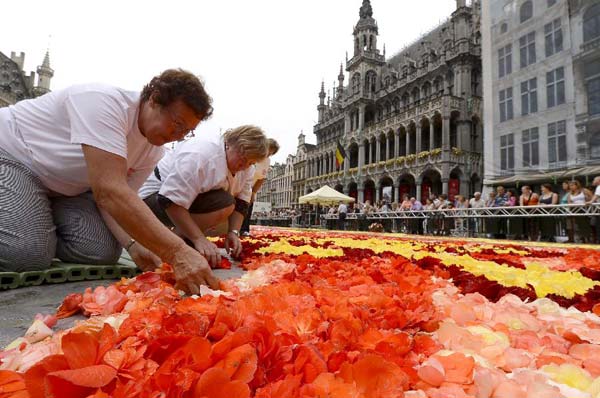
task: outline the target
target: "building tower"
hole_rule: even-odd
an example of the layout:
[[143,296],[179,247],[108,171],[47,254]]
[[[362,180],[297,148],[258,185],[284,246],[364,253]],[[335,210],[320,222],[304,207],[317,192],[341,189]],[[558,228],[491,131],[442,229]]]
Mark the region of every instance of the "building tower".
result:
[[378,27],[373,15],[373,11],[369,0],[363,0],[363,3],[359,11],[360,18],[353,32],[354,38],[354,56],[360,55],[361,53],[368,52],[374,52],[377,48],[377,43]]
[[36,87],[34,87],[34,95],[37,97],[50,92],[50,87],[51,79],[54,74],[54,70],[50,67],[50,63],[49,50],[48,50],[45,55],[42,65],[37,67],[38,83]]
[[322,82],[321,89],[320,93],[319,91],[319,96],[320,102],[317,108],[318,110],[318,121],[320,124],[323,120],[326,107],[324,100],[326,95],[324,87],[324,82]]
[[344,87],[344,77],[343,66],[344,65],[340,64],[340,71],[338,77],[338,82],[337,95],[339,99],[343,94]]

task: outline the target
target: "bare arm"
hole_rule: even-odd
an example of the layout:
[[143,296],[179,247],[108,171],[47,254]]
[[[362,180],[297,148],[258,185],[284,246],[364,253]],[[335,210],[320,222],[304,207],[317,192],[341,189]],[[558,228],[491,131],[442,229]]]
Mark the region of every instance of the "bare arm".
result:
[[252,188],[252,194],[251,201],[254,202],[256,194],[259,191],[263,184],[265,180],[263,179],[258,179],[254,184]]
[[104,209],[100,208],[100,212],[107,226],[120,244],[124,247],[128,247],[127,250],[132,259],[139,268],[144,271],[152,271],[159,267],[162,262],[160,258],[150,251],[137,241],[130,245],[130,240],[131,238],[119,225]]
[[253,186],[252,189],[253,194],[254,194],[259,191],[263,184],[265,180],[264,179],[260,179],[256,181]]
[[189,292],[194,293],[199,292],[199,284],[209,284],[213,287],[218,287],[218,281],[212,274],[205,259],[187,245],[160,222],[132,189],[128,186],[126,178],[127,170],[127,164],[126,159],[106,151],[87,145],[82,145],[84,155],[86,160],[91,187],[98,207],[106,211],[119,225],[127,234],[157,255],[163,260],[173,265],[179,287]]
[[207,240],[204,234],[187,209],[174,203],[172,203],[166,210],[166,212],[176,227],[179,233],[191,241],[198,252],[207,258],[212,267],[216,267],[220,263],[221,259],[217,246],[211,242]]
[[231,249],[231,253],[234,258],[238,258],[242,250],[242,246],[238,235],[232,231],[239,231],[244,219],[244,215],[239,212],[234,210],[232,214],[229,216],[228,223],[229,227],[228,228],[229,231],[227,235],[226,242],[226,249]]

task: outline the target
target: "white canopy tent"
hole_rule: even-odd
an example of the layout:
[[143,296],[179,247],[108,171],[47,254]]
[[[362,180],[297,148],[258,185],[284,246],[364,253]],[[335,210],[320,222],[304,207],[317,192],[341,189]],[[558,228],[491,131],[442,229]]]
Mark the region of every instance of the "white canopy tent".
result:
[[303,196],[299,197],[299,204],[307,204],[330,205],[339,204],[340,202],[349,203],[353,202],[356,200],[349,196],[343,194],[328,186],[329,185],[324,185],[324,186],[315,191]]

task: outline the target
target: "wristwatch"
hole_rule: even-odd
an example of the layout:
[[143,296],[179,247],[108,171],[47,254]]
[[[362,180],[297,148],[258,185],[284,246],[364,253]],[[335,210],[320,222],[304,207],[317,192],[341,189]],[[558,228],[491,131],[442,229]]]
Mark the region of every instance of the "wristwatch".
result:
[[229,233],[233,233],[239,237],[239,231],[237,230],[230,230]]

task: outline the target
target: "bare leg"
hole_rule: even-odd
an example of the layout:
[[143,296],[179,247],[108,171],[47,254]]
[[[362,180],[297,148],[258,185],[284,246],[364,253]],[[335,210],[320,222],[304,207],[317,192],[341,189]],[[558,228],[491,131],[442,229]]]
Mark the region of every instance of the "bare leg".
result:
[[192,218],[200,228],[205,235],[212,235],[211,230],[218,226],[220,224],[226,222],[228,218],[233,212],[235,207],[234,204],[224,208],[210,213],[197,214],[191,213]]

